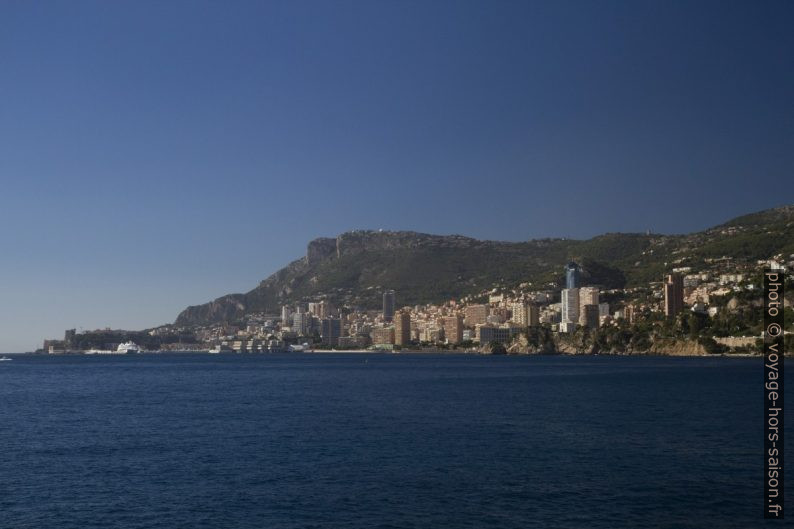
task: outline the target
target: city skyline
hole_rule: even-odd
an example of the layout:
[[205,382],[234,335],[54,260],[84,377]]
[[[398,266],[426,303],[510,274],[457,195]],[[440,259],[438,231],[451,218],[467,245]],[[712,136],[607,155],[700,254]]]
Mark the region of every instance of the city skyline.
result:
[[[671,347],[689,354],[748,353],[758,346],[758,313],[748,301],[758,290],[758,261],[721,257],[699,260],[684,254],[664,280],[627,288],[609,288],[592,281],[592,275],[573,260],[563,267],[564,278],[558,285],[547,283],[538,289],[525,282],[513,287],[489,288],[463,297],[395,309],[396,290],[384,289],[381,310],[343,302],[340,306],[321,295],[279,306],[280,318],[272,312],[251,312],[218,320],[167,325],[145,332],[108,329],[77,333],[75,329],[66,329],[63,340],[46,338],[38,352],[53,354],[127,354],[129,350],[159,352],[174,350],[249,353],[303,352],[316,350],[431,350],[451,347],[491,354],[573,353],[578,354],[657,354]],[[794,254],[790,254],[785,265],[774,258],[763,263],[770,268],[794,267]],[[744,225],[731,227],[735,231],[745,231]],[[559,301],[555,303],[555,287],[559,287]],[[603,292],[612,302],[601,301]],[[314,259],[322,259],[315,249]],[[133,337],[145,345],[135,344]]]
[[[569,333],[579,325],[584,325],[585,307],[593,307],[596,311],[595,317],[599,318],[598,289],[591,286],[581,286],[581,269],[578,263],[570,260],[561,269],[561,323],[560,332]],[[661,312],[670,317],[684,310],[682,298],[683,278],[680,273],[675,272],[664,276],[660,282],[662,286],[661,295],[664,301]],[[297,317],[296,322],[300,321],[301,316],[317,316],[323,323],[335,306],[322,298],[313,301],[299,302],[293,306],[285,305],[279,308],[282,316]],[[392,324],[394,315],[401,313],[400,305],[396,303],[396,292],[392,289],[385,289],[382,293],[382,307],[378,310],[387,324]],[[100,332],[104,330],[114,332],[121,330],[132,331],[137,327],[129,326],[103,326],[89,327],[80,325],[80,332]],[[138,327],[136,329],[155,328],[170,324],[172,320],[166,320],[151,325]],[[77,327],[66,328],[67,336],[76,332]],[[304,329],[310,320],[306,320],[303,324],[297,323],[297,329]],[[589,291],[587,301],[580,297],[580,292]],[[740,282],[746,277],[742,274],[734,274]],[[671,290],[672,278],[676,278],[676,288]],[[626,308],[628,313],[633,309],[630,303]],[[391,326],[391,333],[394,338],[395,327]],[[294,314],[290,312],[290,308],[298,308]],[[574,305],[573,309],[568,309],[570,302]],[[669,302],[671,297],[678,301]],[[362,230],[352,230],[360,233]],[[460,316],[462,323],[464,316]],[[33,346],[30,350],[38,348]],[[450,301],[455,302],[454,297]],[[528,307],[522,307],[522,311]],[[567,315],[571,310],[571,316]]]
[[[391,229],[514,241],[546,237],[586,238],[608,232],[691,233],[740,215],[793,202],[791,137],[794,39],[786,24],[793,12],[790,3],[623,3],[595,4],[441,2],[430,4],[343,2],[206,4],[141,2],[121,4],[81,3],[36,5],[10,2],[0,6],[0,53],[6,80],[0,87],[0,176],[0,241],[7,257],[0,262],[0,352],[21,352],[68,328],[145,328],[171,321],[180,309],[231,292],[243,292],[302,253],[308,240],[356,229]],[[755,191],[761,178],[784,182],[788,193],[771,197]]]

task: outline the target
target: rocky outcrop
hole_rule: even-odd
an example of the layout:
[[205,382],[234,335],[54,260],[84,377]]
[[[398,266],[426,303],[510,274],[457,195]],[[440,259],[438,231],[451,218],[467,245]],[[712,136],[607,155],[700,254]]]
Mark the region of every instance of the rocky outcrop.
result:
[[306,258],[306,262],[309,266],[329,258],[337,255],[337,239],[327,238],[318,238],[308,243]]
[[233,294],[224,296],[203,305],[190,306],[177,316],[176,324],[181,325],[188,325],[202,322],[227,321],[236,319],[245,314],[246,309],[245,296],[241,294]]
[[653,344],[649,352],[651,354],[674,356],[704,356],[708,354],[703,346],[696,341],[692,340],[677,340],[679,341],[669,342],[667,341]]
[[306,258],[307,264],[312,265],[333,258],[339,258],[343,256],[353,256],[371,252],[405,250],[424,248],[455,248],[459,249],[477,247],[483,247],[493,244],[512,244],[489,241],[482,241],[457,235],[445,236],[434,235],[405,231],[390,231],[356,230],[341,234],[335,238],[318,238],[308,243]]
[[507,348],[507,352],[510,354],[555,354],[559,353],[556,346],[555,342],[552,340],[540,345],[531,344],[525,334],[519,334]]
[[427,249],[453,248],[460,249],[487,246],[493,244],[512,244],[492,241],[482,241],[457,235],[443,236],[404,231],[387,231],[358,230],[340,234],[336,240],[337,257],[352,256],[369,252],[378,251],[414,250],[422,248]]
[[652,345],[650,349],[634,349],[629,346],[624,350],[599,349],[586,341],[580,340],[575,336],[556,334],[552,341],[540,346],[530,344],[526,336],[521,334],[507,347],[507,352],[511,354],[555,354],[578,355],[604,354],[609,355],[653,355],[676,356],[702,356],[708,354],[704,347],[694,340],[667,340],[658,342]]

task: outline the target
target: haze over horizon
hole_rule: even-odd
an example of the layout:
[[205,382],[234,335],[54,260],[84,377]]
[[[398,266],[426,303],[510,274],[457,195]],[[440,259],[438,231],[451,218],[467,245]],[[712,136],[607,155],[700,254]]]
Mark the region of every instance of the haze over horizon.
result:
[[[587,238],[607,232],[691,233],[745,214],[794,202],[794,104],[794,36],[788,26],[794,12],[791,2],[504,2],[236,2],[88,2],[0,3],[0,178],[0,242],[6,253],[0,263],[0,353],[33,350],[45,337],[61,337],[65,328],[145,328],[173,321],[181,309],[232,292],[243,292],[303,253],[308,240],[356,229],[406,230],[513,241],[547,237]],[[780,185],[774,195],[763,193],[765,180]]]

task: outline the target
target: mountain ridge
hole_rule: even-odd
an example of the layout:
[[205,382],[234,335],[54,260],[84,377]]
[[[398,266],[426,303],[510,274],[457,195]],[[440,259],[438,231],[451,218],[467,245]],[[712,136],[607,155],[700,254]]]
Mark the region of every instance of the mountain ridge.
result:
[[188,307],[178,315],[175,325],[196,325],[235,320],[250,312],[277,313],[281,305],[323,299],[342,305],[375,308],[379,304],[381,290],[388,288],[397,290],[399,304],[435,303],[477,294],[492,287],[512,287],[529,282],[535,289],[556,288],[561,284],[563,264],[572,258],[582,264],[588,282],[607,288],[621,288],[660,279],[673,262],[693,264],[725,255],[742,260],[764,259],[781,252],[794,252],[794,204],[740,216],[706,230],[683,235],[669,235],[615,232],[602,234],[585,240],[554,238],[534,239],[518,242],[483,240],[461,235],[438,235],[409,231],[357,230],[342,233],[335,237],[319,237],[308,242],[306,254],[267,277],[249,292],[224,295],[207,303]]

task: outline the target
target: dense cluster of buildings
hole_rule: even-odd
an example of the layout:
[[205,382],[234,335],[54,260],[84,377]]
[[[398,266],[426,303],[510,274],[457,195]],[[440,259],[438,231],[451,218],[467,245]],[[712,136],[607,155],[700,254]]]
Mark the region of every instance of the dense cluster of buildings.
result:
[[[571,333],[580,328],[594,329],[623,320],[633,323],[650,313],[664,313],[670,319],[687,310],[700,311],[714,315],[717,308],[709,306],[709,298],[758,287],[747,282],[747,274],[736,270],[732,263],[715,263],[713,271],[726,273],[692,273],[688,267],[675,268],[659,283],[652,283],[646,288],[606,290],[596,285],[584,284],[582,270],[576,262],[565,265],[565,288],[560,290],[494,289],[459,300],[451,300],[441,304],[399,306],[399,292],[389,289],[382,291],[382,306],[380,310],[353,310],[336,307],[326,300],[282,307],[280,319],[266,322],[263,331],[286,343],[304,343],[321,347],[346,349],[355,348],[384,349],[429,346],[471,346],[510,342],[517,335],[534,326],[545,326],[554,332]],[[619,300],[613,308],[603,297]]]
[[[573,261],[565,265],[565,287],[559,291],[524,288],[496,288],[468,297],[439,304],[399,306],[399,292],[389,289],[382,291],[382,307],[376,311],[334,306],[327,298],[283,306],[280,315],[247,314],[242,322],[232,324],[227,322],[184,329],[169,325],[148,331],[154,338],[177,334],[194,337],[195,344],[172,341],[174,347],[195,347],[244,352],[309,348],[346,349],[382,349],[443,346],[464,347],[510,342],[517,335],[532,327],[543,326],[556,333],[572,333],[580,328],[593,329],[622,321],[633,323],[651,313],[662,313],[671,318],[687,310],[715,316],[718,307],[709,303],[716,297],[761,287],[748,282],[750,267],[734,266],[729,257],[713,262],[708,272],[694,272],[688,267],[674,268],[661,283],[652,283],[646,288],[607,290],[583,283],[582,269]],[[58,351],[75,342],[76,335],[70,330],[63,340],[45,341],[44,350]],[[603,298],[615,300],[612,308]]]
[[592,286],[581,286],[580,269],[576,263],[572,262],[565,266],[566,288],[561,291],[559,332],[567,333],[572,332],[579,326],[590,328],[597,328],[609,315],[609,303],[599,303],[599,288]]
[[[557,332],[570,333],[579,327],[594,329],[620,318],[636,318],[645,307],[637,305],[627,305],[612,313],[608,303],[600,301],[601,290],[596,286],[582,285],[580,266],[572,262],[565,267],[566,286],[559,294],[559,302],[554,291],[514,291],[501,292],[496,289],[482,293],[476,303],[470,298],[443,303],[398,307],[398,293],[390,289],[382,291],[382,306],[380,310],[353,310],[337,307],[327,300],[283,306],[279,318],[268,318],[262,315],[252,315],[245,329],[230,328],[226,325],[217,327],[202,339],[240,351],[261,349],[270,339],[280,343],[341,349],[362,348],[386,349],[425,346],[470,346],[509,342],[530,327],[545,325]],[[664,286],[665,311],[673,316],[684,307],[682,279],[678,273],[667,277],[673,287]]]

